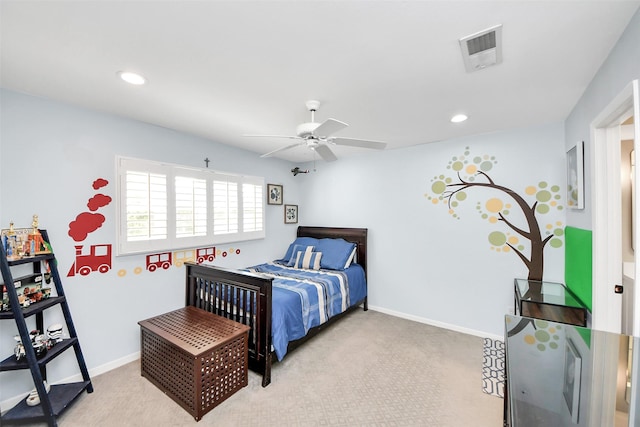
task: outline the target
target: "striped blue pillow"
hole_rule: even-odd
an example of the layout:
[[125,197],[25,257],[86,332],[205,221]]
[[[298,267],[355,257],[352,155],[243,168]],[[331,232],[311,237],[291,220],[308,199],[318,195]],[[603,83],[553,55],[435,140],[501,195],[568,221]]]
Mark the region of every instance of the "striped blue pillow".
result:
[[295,244],[293,248],[292,254],[288,261],[286,265],[290,267],[295,267],[297,258],[297,253],[300,251],[312,251],[314,248],[314,246],[307,246],[303,245]]
[[322,253],[320,252],[313,252],[312,247],[308,247],[304,252],[300,251],[297,252],[296,257],[295,268],[308,269],[319,270]]

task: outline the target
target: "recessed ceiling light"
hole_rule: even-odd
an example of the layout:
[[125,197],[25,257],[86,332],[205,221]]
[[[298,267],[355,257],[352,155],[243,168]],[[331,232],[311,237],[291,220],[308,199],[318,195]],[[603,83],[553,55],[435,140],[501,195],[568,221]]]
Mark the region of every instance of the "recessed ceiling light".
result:
[[142,85],[146,83],[146,79],[141,75],[136,73],[125,71],[120,71],[117,73],[120,78],[126,82],[135,85]]
[[454,123],[459,123],[464,121],[468,119],[468,118],[466,115],[462,114],[459,114],[455,115],[449,120]]

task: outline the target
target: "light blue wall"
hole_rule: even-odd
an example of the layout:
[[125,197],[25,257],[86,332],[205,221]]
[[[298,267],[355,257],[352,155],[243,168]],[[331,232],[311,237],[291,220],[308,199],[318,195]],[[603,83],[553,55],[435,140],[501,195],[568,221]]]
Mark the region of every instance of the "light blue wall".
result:
[[[81,243],[74,242],[67,234],[71,222],[82,212],[88,211],[87,200],[97,192],[90,186],[95,179],[104,178],[110,183],[100,191],[115,199],[115,155],[150,159],[204,168],[204,157],[211,159],[210,169],[265,177],[265,182],[284,184],[285,203],[298,203],[298,182],[292,178],[290,163],[275,159],[260,159],[259,155],[163,128],[3,90],[0,94],[1,121],[0,134],[2,163],[0,169],[0,228],[7,228],[11,220],[19,228],[30,227],[32,214],[38,214],[41,228],[47,228],[57,256],[59,268],[89,370],[106,365],[139,351],[139,320],[184,306],[184,268],[173,267],[166,271],[133,273],[135,267],[144,266],[144,256],[116,257],[113,262],[113,269],[105,274],[93,273],[87,276],[65,277],[74,261],[76,244],[115,244],[115,201],[99,211],[107,217],[105,224]],[[283,224],[283,206],[266,206],[267,239],[218,247],[225,250],[232,246],[242,249],[240,254],[216,259],[217,264],[230,267],[242,267],[283,256],[289,242],[294,239],[296,226]],[[25,381],[28,371],[2,373],[1,400],[32,388],[30,381]],[[49,365],[49,379],[54,382],[78,372],[71,351]],[[0,326],[0,355],[12,354],[17,330],[12,322],[5,320]],[[57,309],[46,311],[45,327],[61,319],[61,313]],[[120,270],[126,271],[124,278],[117,275]]]
[[[563,129],[562,122],[538,127],[483,135],[402,149],[367,153],[360,156],[318,165],[318,172],[301,177],[304,196],[300,215],[307,224],[369,227],[369,302],[372,307],[416,319],[468,331],[503,335],[503,316],[513,305],[513,278],[527,276],[527,269],[514,253],[498,253],[490,249],[488,233],[506,229],[499,224],[490,224],[479,216],[476,204],[492,197],[503,197],[498,192],[468,191],[468,198],[458,211],[459,219],[452,218],[443,204],[434,206],[425,196],[431,189],[431,178],[441,174],[452,175],[448,165],[453,156],[463,155],[466,147],[470,147],[472,156],[495,156],[497,163],[490,173],[495,181],[524,196],[526,187],[543,181],[565,187]],[[545,280],[563,281],[563,249],[548,248],[546,252]],[[540,217],[542,224],[564,222],[565,214],[564,210]],[[526,227],[515,208],[509,217],[521,227]]]
[[569,225],[583,229],[592,230],[591,182],[591,146],[590,125],[597,117],[632,80],[640,79],[640,8],[635,14],[615,46],[612,50],[565,122],[565,150],[569,150],[577,141],[584,141],[585,161],[585,210],[570,210],[567,215],[567,221]]

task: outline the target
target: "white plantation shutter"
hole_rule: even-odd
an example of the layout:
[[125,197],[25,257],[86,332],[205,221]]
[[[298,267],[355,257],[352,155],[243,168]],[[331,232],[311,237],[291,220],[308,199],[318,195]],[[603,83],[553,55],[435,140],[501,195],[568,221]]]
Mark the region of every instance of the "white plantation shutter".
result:
[[127,241],[135,241],[161,239],[167,239],[167,210],[166,175],[134,171],[126,171],[126,203]]
[[243,224],[245,232],[253,232],[262,230],[263,226],[263,187],[258,185],[249,183],[244,183],[242,192],[243,196]]
[[198,247],[207,245],[264,238],[264,178],[243,176],[144,160],[118,157],[116,161],[119,184],[117,189],[118,211],[117,255]]
[[181,176],[175,178],[176,237],[180,238],[185,237],[202,236],[206,236],[207,232],[207,203],[206,180]]
[[238,210],[238,186],[236,182],[232,182],[217,180],[213,180],[213,206],[214,218],[213,235],[219,235],[233,233],[237,233],[239,225]]

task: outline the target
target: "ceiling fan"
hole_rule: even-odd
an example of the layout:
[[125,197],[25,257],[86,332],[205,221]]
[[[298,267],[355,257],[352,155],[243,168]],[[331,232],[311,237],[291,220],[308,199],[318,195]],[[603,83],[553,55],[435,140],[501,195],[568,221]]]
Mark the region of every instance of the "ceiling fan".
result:
[[335,119],[330,118],[321,123],[317,123],[314,116],[320,105],[320,101],[310,100],[305,103],[307,108],[311,113],[311,122],[303,123],[297,127],[295,136],[272,135],[243,135],[248,137],[283,138],[299,140],[296,143],[282,147],[262,155],[260,157],[269,157],[277,153],[300,146],[306,146],[317,153],[324,161],[335,161],[337,158],[330,148],[329,144],[375,149],[384,149],[387,144],[379,141],[359,139],[344,137],[336,137],[331,135],[349,126],[348,124]]

